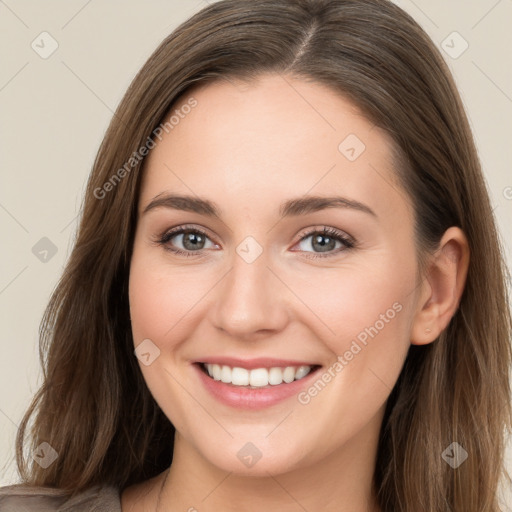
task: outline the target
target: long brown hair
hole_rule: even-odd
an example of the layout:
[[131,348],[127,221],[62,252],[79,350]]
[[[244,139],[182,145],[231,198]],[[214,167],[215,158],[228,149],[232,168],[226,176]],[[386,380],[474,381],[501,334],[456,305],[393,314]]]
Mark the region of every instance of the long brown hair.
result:
[[[398,148],[396,176],[414,206],[417,250],[420,262],[435,249],[446,228],[459,225],[468,238],[471,256],[466,285],[458,308],[446,330],[431,345],[411,346],[402,371],[390,396],[382,426],[374,479],[383,512],[413,511],[498,512],[497,486],[504,470],[505,437],[512,425],[510,381],[512,321],[509,306],[503,252],[469,124],[451,75],[435,45],[412,18],[387,0],[223,0],[208,6],[190,18],[163,41],[136,76],[115,113],[100,148],[88,182],[76,242],[63,275],[49,303],[40,328],[40,354],[44,380],[21,423],[16,442],[17,465],[23,482],[29,485],[59,487],[74,494],[99,483],[123,488],[161,473],[172,461],[174,429],[148,390],[133,352],[127,288],[143,159],[129,159],[153,137],[155,128],[165,120],[175,102],[194,86],[229,77],[251,80],[263,73],[278,73],[324,84],[353,101],[371,121],[389,133]],[[41,442],[49,442],[59,457],[45,470],[23,454],[27,430],[31,453]],[[441,458],[444,450],[457,441],[470,456],[455,470]]]

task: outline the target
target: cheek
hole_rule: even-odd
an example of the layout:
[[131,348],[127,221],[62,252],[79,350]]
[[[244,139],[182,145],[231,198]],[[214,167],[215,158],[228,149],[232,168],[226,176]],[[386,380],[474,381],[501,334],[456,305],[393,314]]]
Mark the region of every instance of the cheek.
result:
[[312,385],[298,398],[307,410],[314,410],[318,425],[334,439],[341,441],[344,436],[355,434],[380,410],[395,385],[406,357],[410,342],[408,337],[411,315],[414,310],[412,305],[415,269],[411,264],[391,265],[392,261],[383,259],[364,269],[353,268],[333,269],[331,274],[315,280],[315,286],[307,286],[306,279],[297,292],[320,320],[315,322],[318,327],[315,334],[332,353],[331,363]]
[[160,345],[165,340],[171,340],[176,337],[169,334],[175,329],[182,331],[184,327],[190,320],[192,309],[204,293],[203,285],[197,274],[189,268],[171,268],[152,258],[134,253],[130,270],[129,293],[131,318],[134,341],[136,345],[143,339],[150,338]]
[[[414,258],[391,254],[387,255],[381,254],[362,265],[346,265],[316,273],[314,280],[303,278],[294,290],[314,315],[317,320],[308,322],[310,326],[315,325],[315,334],[332,353],[332,362],[339,360],[343,367],[343,381],[347,384],[358,385],[368,378],[369,389],[381,378],[391,388],[400,371],[410,343],[409,334],[415,287],[415,271]],[[377,376],[368,371],[373,370]]]
[[135,261],[132,265],[130,275],[130,284],[129,291],[132,328],[135,345],[139,343],[144,339],[149,338],[159,345],[158,340],[161,340],[165,332],[172,327],[173,316],[171,312],[175,311],[175,306],[172,293],[164,292],[167,288],[161,278],[149,269],[144,268]]
[[[182,341],[190,337],[195,325],[194,311],[193,307],[204,293],[190,282],[195,278],[193,272],[173,269],[153,259],[142,250],[140,252],[134,251],[130,269],[129,292],[131,323],[135,348],[148,338],[161,352],[147,365],[139,358],[139,366],[144,379],[153,397],[177,430],[187,429],[186,419],[189,415],[190,398],[179,383],[184,381],[184,377],[180,373],[182,369],[182,361],[178,361],[177,349]],[[156,349],[150,345],[154,355]]]

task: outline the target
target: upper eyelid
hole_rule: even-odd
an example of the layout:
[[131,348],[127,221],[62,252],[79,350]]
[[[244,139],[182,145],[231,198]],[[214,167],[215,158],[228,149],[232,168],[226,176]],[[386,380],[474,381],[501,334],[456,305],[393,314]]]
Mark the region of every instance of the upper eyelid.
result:
[[[341,241],[345,240],[356,246],[356,239],[341,229],[325,225],[317,225],[312,227],[301,229],[297,235],[298,238],[294,245],[300,242],[305,238],[317,233],[322,233],[327,230],[333,231],[335,236],[338,236]],[[186,231],[196,231],[208,237],[214,244],[219,245],[215,240],[215,237],[210,236],[208,228],[200,227],[186,224],[184,225],[179,225],[164,231],[159,238],[163,238],[167,236],[172,237],[182,234]]]
[[[316,233],[323,233],[326,231],[333,231],[333,234],[341,239],[346,239],[355,245],[356,241],[355,238],[350,235],[344,231],[337,228],[332,227],[328,226],[322,226],[318,228],[307,228],[299,232],[298,236],[300,241],[304,238],[312,235]],[[332,233],[327,233],[328,236]]]
[[160,234],[159,239],[168,236],[173,237],[182,234],[187,231],[195,231],[205,235],[213,242],[215,237],[211,236],[206,228],[186,225],[179,225],[172,228],[167,229]]

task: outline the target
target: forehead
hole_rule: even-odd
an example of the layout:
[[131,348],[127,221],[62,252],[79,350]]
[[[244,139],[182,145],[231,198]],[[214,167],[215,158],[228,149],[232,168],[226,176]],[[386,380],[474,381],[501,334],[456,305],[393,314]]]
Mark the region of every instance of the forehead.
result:
[[[251,197],[251,204],[261,212],[274,208],[277,214],[278,203],[288,198],[305,195],[332,195],[337,194],[372,203],[373,210],[389,209],[392,201],[395,209],[406,199],[397,182],[392,159],[393,140],[365,117],[354,104],[325,85],[280,75],[265,75],[252,82],[224,80],[197,87],[184,95],[168,115],[173,116],[172,128],[162,134],[162,138],[146,159],[141,197],[141,205],[164,191],[169,191],[211,197],[218,203],[228,201],[234,207],[248,209],[247,199]],[[195,104],[193,108],[183,107],[188,104]],[[408,205],[402,205],[404,214]]]

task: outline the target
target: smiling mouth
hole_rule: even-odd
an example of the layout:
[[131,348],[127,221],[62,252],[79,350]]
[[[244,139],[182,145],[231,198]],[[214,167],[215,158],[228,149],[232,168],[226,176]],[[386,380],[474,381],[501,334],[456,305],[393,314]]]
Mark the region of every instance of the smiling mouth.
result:
[[213,380],[222,382],[233,387],[241,387],[249,389],[254,389],[271,388],[276,386],[289,384],[295,381],[302,379],[308,375],[317,371],[322,366],[318,365],[306,365],[296,366],[261,368],[248,369],[240,367],[233,367],[226,365],[206,363],[196,363],[204,374]]

